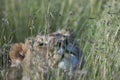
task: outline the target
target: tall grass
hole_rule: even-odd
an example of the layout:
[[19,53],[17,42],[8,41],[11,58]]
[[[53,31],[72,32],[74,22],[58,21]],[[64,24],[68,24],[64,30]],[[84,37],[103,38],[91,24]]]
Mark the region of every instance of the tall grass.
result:
[[[45,29],[49,29],[50,33],[52,31],[58,30],[56,29],[62,28],[69,29],[67,28],[73,29],[81,34],[85,25],[89,18],[93,17],[100,14],[96,14],[102,11],[101,10],[102,4],[106,3],[101,0],[101,1],[96,2],[96,0],[87,1],[81,0],[80,1],[76,0],[72,1],[74,0],[59,1],[61,0],[35,0],[37,1],[32,0],[28,1],[29,0],[2,0],[3,4],[3,8],[1,11],[1,19],[5,22],[6,21],[5,25],[4,23],[2,29],[4,29],[4,26],[7,26],[7,29],[5,29],[6,34],[7,33],[5,37],[7,38],[10,34],[9,33],[12,32],[11,34],[13,34],[12,41],[16,42],[17,41],[22,41],[27,37],[29,36],[38,34],[40,32],[45,32]],[[99,6],[94,7],[94,6],[99,3]],[[2,42],[1,44],[3,44]],[[1,4],[2,6],[2,3]],[[5,21],[4,20],[5,18]]]
[[39,33],[47,33],[55,31],[59,29],[71,29],[75,31],[77,38],[78,41],[81,47],[85,54],[86,63],[84,68],[89,70],[89,74],[86,79],[91,80],[118,80],[120,79],[119,74],[120,76],[120,49],[119,51],[120,45],[120,1],[118,0],[0,0],[0,46],[2,46],[9,43],[24,41],[24,39],[30,36],[34,36],[38,34]]

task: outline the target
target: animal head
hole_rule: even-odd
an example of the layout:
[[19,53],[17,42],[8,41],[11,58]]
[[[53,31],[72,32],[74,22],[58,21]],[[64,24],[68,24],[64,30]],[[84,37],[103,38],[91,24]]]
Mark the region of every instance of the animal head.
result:
[[9,55],[12,62],[12,65],[10,66],[17,66],[22,62],[25,57],[27,50],[27,46],[23,43],[17,43],[13,45],[10,50]]

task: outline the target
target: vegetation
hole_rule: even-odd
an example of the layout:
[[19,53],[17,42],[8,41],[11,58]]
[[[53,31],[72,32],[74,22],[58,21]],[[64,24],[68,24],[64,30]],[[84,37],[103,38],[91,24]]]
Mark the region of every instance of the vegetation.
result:
[[[120,1],[118,0],[0,0],[0,47],[2,47],[8,44],[14,43],[17,42],[22,42],[27,38],[30,36],[35,36],[40,33],[44,33],[44,34],[52,32],[61,29],[70,29],[75,31],[76,33],[77,38],[76,38],[80,45],[85,55],[86,63],[84,67],[84,69],[88,69],[88,74],[87,78],[83,78],[83,80],[85,79],[90,80],[119,80],[120,78],[120,48]],[[3,59],[1,55],[0,53],[0,59]]]

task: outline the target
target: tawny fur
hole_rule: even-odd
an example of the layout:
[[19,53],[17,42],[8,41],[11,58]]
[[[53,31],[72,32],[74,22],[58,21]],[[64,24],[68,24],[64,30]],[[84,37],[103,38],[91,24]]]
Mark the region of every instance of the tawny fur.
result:
[[9,56],[12,62],[11,66],[8,68],[6,75],[6,79],[4,80],[21,80],[22,78],[22,74],[23,70],[22,66],[21,66],[26,54],[27,50],[27,46],[23,43],[16,43],[12,45],[9,53]]
[[25,44],[23,43],[17,43],[13,45],[10,50],[9,55],[12,62],[12,65],[10,66],[16,66],[20,64],[23,60],[26,54],[27,50],[27,48]]

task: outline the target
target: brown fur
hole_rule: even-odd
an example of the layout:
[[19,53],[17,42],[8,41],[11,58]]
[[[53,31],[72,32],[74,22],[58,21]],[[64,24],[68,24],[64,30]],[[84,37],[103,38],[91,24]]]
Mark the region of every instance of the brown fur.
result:
[[25,44],[23,43],[17,43],[13,45],[10,50],[9,55],[12,62],[12,66],[13,65],[17,66],[19,64],[18,61],[21,63],[23,60],[27,51],[27,48]]
[[23,69],[21,65],[21,64],[23,61],[25,57],[27,50],[27,46],[23,43],[17,43],[13,44],[10,50],[9,55],[10,58],[12,62],[11,66],[8,68],[6,75],[6,80],[21,80],[22,78],[22,74],[23,76],[22,71],[23,73]]

